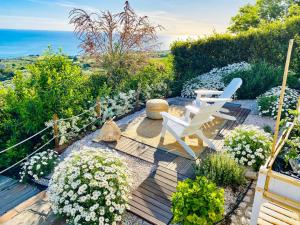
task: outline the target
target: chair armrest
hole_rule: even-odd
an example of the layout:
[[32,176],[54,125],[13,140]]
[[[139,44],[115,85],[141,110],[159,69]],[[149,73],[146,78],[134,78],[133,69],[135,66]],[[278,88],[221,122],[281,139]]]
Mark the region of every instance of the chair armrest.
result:
[[190,112],[190,113],[197,114],[199,111],[199,107],[197,107],[192,105],[189,105],[185,106],[186,110]]
[[233,100],[230,98],[198,98],[199,101],[204,102],[230,102]]
[[213,90],[206,90],[202,89],[204,90],[195,90],[195,93],[198,95],[219,95],[223,93],[223,91]]
[[160,114],[162,115],[163,119],[172,120],[174,122],[184,126],[188,126],[189,124],[186,122],[166,112],[161,112]]

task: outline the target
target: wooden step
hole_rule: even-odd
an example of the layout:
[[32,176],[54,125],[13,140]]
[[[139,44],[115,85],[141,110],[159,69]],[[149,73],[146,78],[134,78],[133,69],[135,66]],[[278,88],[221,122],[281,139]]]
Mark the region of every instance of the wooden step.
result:
[[300,225],[300,214],[297,213],[271,202],[267,202],[261,205],[259,216],[258,219],[257,224],[262,225]]

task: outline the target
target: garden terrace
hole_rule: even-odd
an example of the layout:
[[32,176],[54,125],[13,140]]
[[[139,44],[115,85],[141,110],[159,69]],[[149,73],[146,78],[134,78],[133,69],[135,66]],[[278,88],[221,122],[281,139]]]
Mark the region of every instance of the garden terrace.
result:
[[[88,135],[70,146],[62,153],[61,158],[67,157],[70,153],[75,152],[83,148],[92,148],[96,150],[102,150],[104,146],[109,151],[114,152],[127,162],[133,171],[134,185],[134,190],[131,191],[132,198],[129,203],[130,207],[128,211],[145,220],[153,224],[169,224],[173,216],[170,209],[171,205],[170,196],[175,192],[178,181],[183,180],[189,177],[195,177],[193,167],[194,160],[186,156],[179,153],[167,151],[146,141],[130,137],[130,132],[126,132],[133,127],[136,128],[137,122],[145,119],[146,115],[145,110],[141,110],[118,121],[117,123],[123,130],[121,138],[117,143],[105,143],[97,140],[98,135],[98,131]],[[222,148],[224,136],[238,125],[242,124],[250,112],[250,109],[242,108],[240,104],[228,103],[224,106],[229,110],[229,114],[234,116],[238,119],[235,121],[225,121],[219,126],[217,131],[214,135],[214,142],[218,149]],[[190,104],[190,100],[182,98],[176,98],[168,100],[171,107],[183,107],[188,104]],[[200,159],[212,151],[204,145],[199,155]],[[8,220],[8,224],[15,224],[20,215]],[[151,126],[154,129],[150,122],[148,125],[149,131],[151,134]],[[227,206],[227,213],[232,206]],[[152,123],[158,122],[152,119]],[[47,202],[47,200],[42,200],[42,202]],[[243,188],[239,191],[245,191]],[[132,160],[137,162],[132,163]]]

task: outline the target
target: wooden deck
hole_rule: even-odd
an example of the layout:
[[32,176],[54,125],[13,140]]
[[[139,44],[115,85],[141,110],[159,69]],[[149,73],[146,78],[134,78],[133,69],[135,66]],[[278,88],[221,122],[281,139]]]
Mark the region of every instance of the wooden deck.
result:
[[[132,193],[132,198],[129,203],[131,212],[153,224],[160,225],[169,224],[172,219],[170,196],[175,192],[178,181],[194,176],[193,165],[193,160],[159,149],[124,136],[123,135],[117,144],[110,143],[108,146],[116,150],[157,165],[157,169]],[[238,107],[234,105],[230,105],[226,108],[230,110],[229,114],[234,116],[238,119],[235,121],[227,121],[217,135],[214,141],[217,147],[221,148],[221,141],[225,135],[237,126],[243,123],[251,110]],[[200,158],[213,151],[207,148],[200,154]]]
[[19,204],[40,192],[40,190],[34,186],[30,185],[23,184],[18,181],[11,178],[0,175],[0,217],[8,211],[19,205]]

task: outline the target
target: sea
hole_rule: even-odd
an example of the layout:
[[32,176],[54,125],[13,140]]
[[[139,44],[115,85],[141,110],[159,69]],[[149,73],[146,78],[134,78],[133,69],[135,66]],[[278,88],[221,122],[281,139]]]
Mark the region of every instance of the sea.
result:
[[[32,55],[41,55],[50,45],[55,52],[62,48],[63,53],[72,56],[78,55],[82,53],[81,49],[79,47],[80,42],[79,41],[74,33],[70,31],[58,31],[24,30],[4,29],[0,29],[0,59],[16,58],[21,57]],[[170,45],[173,41],[185,38],[185,37],[173,35],[158,35],[159,48],[156,50],[169,50]]]

